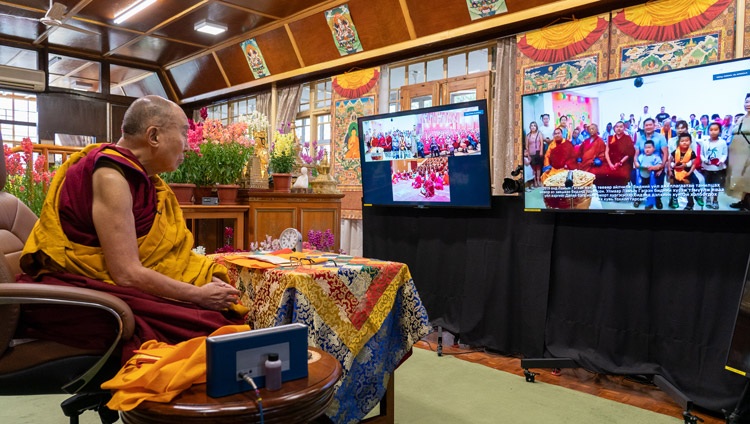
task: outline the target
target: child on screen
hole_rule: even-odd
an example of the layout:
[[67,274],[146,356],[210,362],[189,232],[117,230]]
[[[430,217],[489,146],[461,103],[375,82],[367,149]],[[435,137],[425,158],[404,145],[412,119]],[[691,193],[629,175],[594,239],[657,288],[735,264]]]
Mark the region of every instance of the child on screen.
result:
[[[654,153],[655,148],[653,140],[646,140],[644,143],[644,150],[638,157],[638,162],[640,166],[638,170],[639,174],[640,187],[648,187],[646,190],[648,194],[645,205],[645,209],[649,210],[653,209],[656,203],[656,198],[653,191],[655,183],[655,173],[664,167],[660,155]],[[642,197],[640,193],[634,203],[634,207],[639,207]]]
[[726,143],[720,136],[722,132],[722,128],[721,124],[714,122],[709,125],[709,138],[703,141],[700,155],[705,179],[709,193],[706,200],[706,207],[713,209],[718,209],[718,194],[719,189],[724,187],[728,153],[728,147]]
[[673,188],[673,197],[669,205],[673,209],[678,207],[677,199],[678,193],[674,193],[674,191],[683,191],[677,185],[692,185],[687,194],[688,201],[685,210],[692,210],[694,206],[693,192],[692,188],[697,186],[699,182],[698,179],[694,173],[695,169],[696,154],[691,148],[692,136],[688,133],[683,133],[679,135],[678,146],[670,156],[672,184],[676,184]]

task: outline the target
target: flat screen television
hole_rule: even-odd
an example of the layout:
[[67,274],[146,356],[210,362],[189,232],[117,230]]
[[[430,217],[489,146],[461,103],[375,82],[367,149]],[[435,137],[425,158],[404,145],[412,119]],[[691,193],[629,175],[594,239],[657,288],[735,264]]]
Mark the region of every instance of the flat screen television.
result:
[[489,156],[488,114],[486,100],[474,101],[364,117],[358,118],[364,206],[402,206],[422,208],[429,207],[489,208],[491,199]]
[[[529,154],[524,178],[532,187],[526,191],[524,198],[526,210],[630,212],[674,212],[725,213],[738,211],[728,206],[738,200],[727,195],[720,169],[727,161],[726,157],[732,138],[730,131],[736,120],[735,115],[744,115],[744,99],[750,88],[750,58],[674,70],[663,70],[657,73],[576,87],[546,91],[522,96],[522,112],[524,151]],[[538,144],[537,138],[528,136],[533,121],[542,129],[542,137],[550,137],[555,128],[564,124],[562,132],[571,143],[554,155],[547,143],[542,143],[544,154],[537,156],[532,154]],[[671,167],[675,152],[679,147],[676,129],[680,121],[685,121],[690,138],[688,148],[680,149],[675,175],[669,170],[658,172],[659,163],[664,167],[660,146],[666,146],[667,165]],[[585,142],[588,132],[584,133],[590,123],[597,124],[604,143]],[[630,137],[632,149],[618,136],[616,141],[610,134],[616,130],[618,121],[624,121],[622,132]],[[710,124],[715,121],[722,123],[719,139],[709,142]],[[652,157],[642,157],[636,152],[645,153],[648,139],[654,143]],[[544,115],[549,115],[548,127],[543,128]],[[655,132],[643,132],[648,125],[655,128]],[[669,127],[662,128],[668,121]]]

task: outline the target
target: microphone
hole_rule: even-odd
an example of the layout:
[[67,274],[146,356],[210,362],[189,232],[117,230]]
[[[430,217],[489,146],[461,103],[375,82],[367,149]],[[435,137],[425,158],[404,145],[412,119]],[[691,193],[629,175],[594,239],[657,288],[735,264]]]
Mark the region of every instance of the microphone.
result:
[[511,175],[511,176],[515,177],[519,175],[523,170],[523,165],[518,165],[516,169],[510,173]]
[[573,172],[571,169],[569,172],[568,170],[567,176],[565,182],[565,187],[568,188],[573,187],[574,183],[573,182]]

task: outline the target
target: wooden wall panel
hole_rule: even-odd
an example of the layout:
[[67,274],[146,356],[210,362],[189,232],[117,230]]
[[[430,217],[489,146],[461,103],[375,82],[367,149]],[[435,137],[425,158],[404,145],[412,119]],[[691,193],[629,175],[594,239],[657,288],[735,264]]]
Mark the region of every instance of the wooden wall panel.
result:
[[377,7],[372,7],[372,0],[351,0],[348,4],[350,12],[361,41],[364,51],[372,50],[405,41],[410,39],[406,22],[401,9],[399,0],[379,0]]
[[168,71],[174,82],[181,98],[194,96],[208,92],[221,89],[228,87],[227,86],[217,64],[212,55],[205,55],[194,60],[173,68]]
[[242,50],[241,46],[237,43],[224,49],[217,51],[216,54],[229,80],[232,85],[237,85],[248,82],[253,80],[254,78]]
[[294,51],[293,45],[284,27],[282,27],[266,32],[255,37],[256,40],[265,60],[271,75],[278,74],[300,68],[300,64]]
[[[336,59],[341,57],[335,45],[331,31],[327,24],[324,13],[321,12],[302,19],[289,24],[290,29],[300,51],[303,60],[306,66],[308,66]],[[356,16],[352,16],[355,26],[358,27]]]

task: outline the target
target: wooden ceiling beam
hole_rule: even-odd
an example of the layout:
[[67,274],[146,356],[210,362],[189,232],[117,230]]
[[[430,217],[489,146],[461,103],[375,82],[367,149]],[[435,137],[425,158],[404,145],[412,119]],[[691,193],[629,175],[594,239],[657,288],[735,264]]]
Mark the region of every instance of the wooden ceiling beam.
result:
[[417,38],[416,33],[413,22],[411,18],[410,12],[406,3],[406,0],[399,0],[403,16],[405,20],[406,26],[411,40],[415,40]]
[[301,53],[292,32],[288,24],[285,24],[284,27],[288,36],[290,40],[297,59],[300,65],[300,67],[304,68],[305,66],[304,61],[301,55]]

